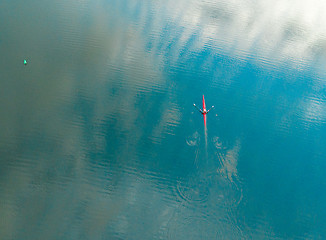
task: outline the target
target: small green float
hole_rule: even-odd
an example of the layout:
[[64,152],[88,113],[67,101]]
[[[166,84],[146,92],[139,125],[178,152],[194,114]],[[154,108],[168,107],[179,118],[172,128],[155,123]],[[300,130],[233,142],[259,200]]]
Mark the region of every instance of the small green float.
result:
[[28,60],[24,59],[24,65],[27,65],[27,61]]

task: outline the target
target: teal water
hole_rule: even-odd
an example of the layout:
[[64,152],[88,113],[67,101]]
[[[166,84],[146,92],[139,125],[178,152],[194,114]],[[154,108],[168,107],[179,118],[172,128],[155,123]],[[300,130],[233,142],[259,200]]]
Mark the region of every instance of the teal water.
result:
[[[325,67],[326,53],[326,32],[323,26],[326,5],[321,1],[299,2],[294,5],[292,1],[228,1],[216,0],[196,1],[192,0],[156,1],[125,0],[73,1],[12,1],[2,0],[0,10],[0,197],[0,239],[299,239],[324,239],[326,235],[324,224],[326,220],[325,195],[326,153],[323,142],[326,135]],[[216,106],[207,116],[207,129],[204,126],[202,117],[191,104],[200,105],[204,93],[207,106]]]

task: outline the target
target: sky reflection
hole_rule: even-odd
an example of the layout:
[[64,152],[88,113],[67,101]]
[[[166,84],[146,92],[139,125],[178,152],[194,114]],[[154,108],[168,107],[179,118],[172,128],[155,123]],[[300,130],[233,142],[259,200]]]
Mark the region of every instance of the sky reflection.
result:
[[[322,1],[238,1],[198,1],[192,0],[144,1],[140,0],[57,2],[47,0],[43,2],[5,1],[0,11],[1,30],[0,49],[4,57],[0,59],[1,94],[0,109],[0,145],[1,163],[0,192],[1,196],[0,215],[5,221],[0,221],[0,239],[96,239],[100,238],[127,239],[260,239],[301,238],[314,239],[325,235],[323,225],[325,218],[323,203],[326,197],[318,191],[324,187],[325,152],[322,142],[325,136],[324,65],[326,54],[326,31],[324,27],[326,4]],[[216,106],[207,119],[207,129],[203,129],[202,118],[191,105],[204,93],[208,103]],[[28,58],[28,65],[22,65],[23,58]]]

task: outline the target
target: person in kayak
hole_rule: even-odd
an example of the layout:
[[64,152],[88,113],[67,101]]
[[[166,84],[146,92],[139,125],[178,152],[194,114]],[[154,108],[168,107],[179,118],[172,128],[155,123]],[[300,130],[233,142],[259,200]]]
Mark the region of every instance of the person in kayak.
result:
[[204,115],[206,115],[210,110],[214,108],[214,106],[213,106],[208,110],[207,110],[204,108],[203,110],[199,108],[194,104],[193,104],[195,108],[196,106],[196,109]]

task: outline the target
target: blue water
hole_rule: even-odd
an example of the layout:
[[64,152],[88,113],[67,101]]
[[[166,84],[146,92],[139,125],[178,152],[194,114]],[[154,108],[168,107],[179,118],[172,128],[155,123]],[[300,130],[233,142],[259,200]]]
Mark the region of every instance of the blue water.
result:
[[[326,32],[321,25],[326,7],[320,0],[293,5],[291,1],[193,1],[176,0],[172,1],[109,0],[91,1],[2,1],[0,11],[0,127],[0,239],[299,239],[326,239],[324,224],[326,220],[325,195],[326,151],[322,142],[326,135],[325,67],[326,53]],[[192,105],[200,105],[204,93],[207,107],[216,106],[207,116],[207,127],[204,128],[203,117]]]

